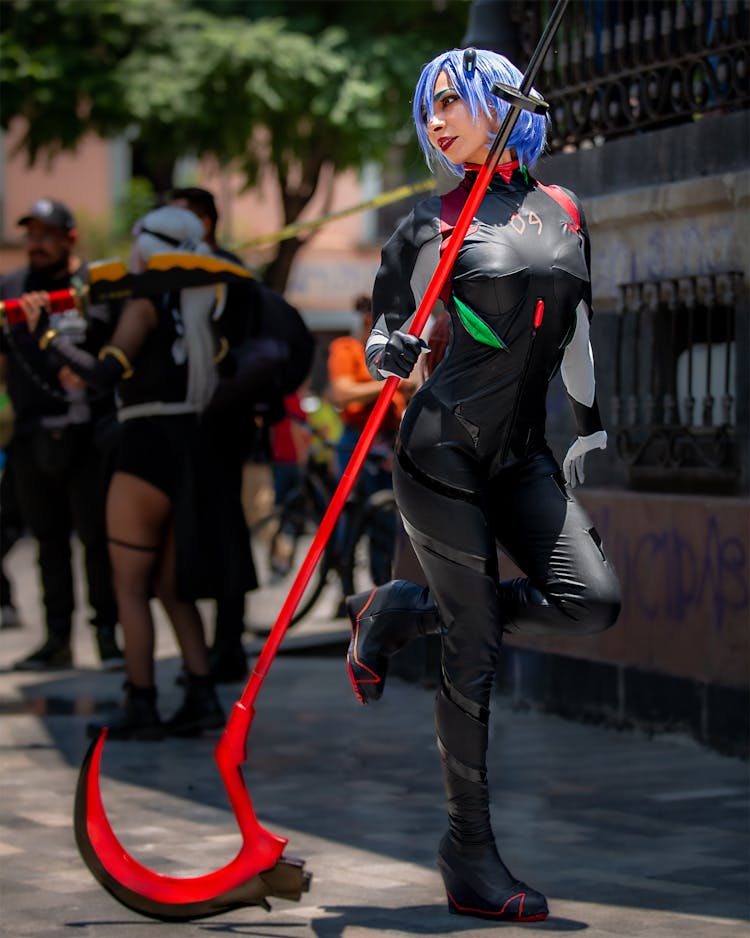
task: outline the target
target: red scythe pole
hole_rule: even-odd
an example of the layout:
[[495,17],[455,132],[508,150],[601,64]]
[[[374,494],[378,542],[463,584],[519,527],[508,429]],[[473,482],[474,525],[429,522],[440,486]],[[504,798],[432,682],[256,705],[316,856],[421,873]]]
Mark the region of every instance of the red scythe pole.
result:
[[[136,862],[117,839],[106,817],[99,789],[99,768],[107,730],[92,744],[79,774],[75,811],[76,838],[83,858],[96,879],[124,905],[148,916],[165,920],[190,919],[214,915],[243,905],[260,904],[268,907],[267,895],[297,900],[309,885],[310,874],[304,872],[302,861],[287,860],[281,856],[286,841],[259,826],[240,769],[246,758],[246,742],[254,714],[255,700],[303,593],[339,517],[400,381],[392,376],[385,383],[274,626],[265,643],[240,699],[236,702],[214,753],[244,841],[238,854],[230,863],[215,872],[191,878],[161,876]],[[541,111],[546,105],[528,95],[570,0],[558,0],[518,90],[497,85],[492,90],[511,104],[457,221],[452,235],[410,327],[410,334],[420,335],[446,280],[522,108]]]
[[[74,308],[83,313],[89,289],[87,284],[83,284],[79,287],[73,287],[48,293],[47,309],[49,313],[64,312]],[[11,326],[26,322],[20,298],[0,301],[0,323],[4,320]]]
[[[223,258],[173,251],[152,256],[145,271],[132,274],[120,260],[95,261],[88,265],[89,283],[76,282],[69,287],[47,293],[46,313],[68,312],[75,308],[85,318],[88,305],[126,299],[134,295],[157,295],[196,286],[244,282],[253,279],[252,274],[244,268]],[[14,326],[26,322],[21,297],[0,300],[0,326]]]

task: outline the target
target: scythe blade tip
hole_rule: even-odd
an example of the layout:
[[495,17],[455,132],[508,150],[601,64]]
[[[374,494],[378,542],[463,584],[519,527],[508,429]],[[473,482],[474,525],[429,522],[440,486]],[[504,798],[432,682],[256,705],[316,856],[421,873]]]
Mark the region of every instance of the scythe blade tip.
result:
[[313,874],[304,870],[305,861],[301,859],[282,856],[272,868],[259,874],[268,891],[267,895],[291,901],[299,901],[303,892],[308,892]]

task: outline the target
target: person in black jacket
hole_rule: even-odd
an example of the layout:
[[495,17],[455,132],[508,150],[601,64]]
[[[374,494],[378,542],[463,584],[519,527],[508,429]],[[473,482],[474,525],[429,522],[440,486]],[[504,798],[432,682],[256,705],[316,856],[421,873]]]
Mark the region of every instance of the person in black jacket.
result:
[[[242,506],[243,467],[247,461],[271,461],[270,427],[285,417],[284,398],[299,387],[308,375],[312,362],[314,340],[297,310],[288,304],[281,295],[253,277],[246,282],[227,284],[215,315],[215,326],[227,341],[230,350],[220,370],[220,381],[202,417],[203,439],[218,462],[223,478],[217,511],[221,512],[225,534],[221,546],[227,578],[225,589],[217,596],[215,634],[210,652],[211,674],[218,683],[246,679],[247,668],[242,641],[246,596],[236,588],[239,571],[246,571],[250,591],[258,584],[250,550],[250,538]],[[241,259],[216,243],[218,214],[212,193],[196,186],[173,191],[171,204],[192,211],[202,222],[205,241],[216,255],[241,266]]]
[[[68,367],[52,366],[23,324],[4,327],[0,336],[0,362],[15,415],[14,434],[6,454],[22,518],[37,542],[47,634],[43,644],[14,666],[25,671],[69,667],[72,663],[70,639],[75,601],[71,557],[71,535],[75,530],[84,548],[86,580],[100,658],[106,668],[122,667],[123,660],[114,635],[118,619],[105,537],[104,500],[114,433],[114,402],[111,394],[91,394]],[[60,290],[87,279],[86,265],[74,254],[77,234],[75,218],[65,203],[45,198],[38,199],[18,222],[25,230],[28,265],[0,278],[0,299],[23,297],[23,309],[39,311],[45,307],[47,291]],[[85,331],[76,331],[74,338],[80,346],[96,353],[112,330],[108,307],[92,306]],[[67,329],[83,326],[82,318],[58,316]]]
[[[589,327],[592,311],[588,232],[579,200],[571,192],[539,184],[529,172],[545,145],[545,117],[523,110],[462,244],[441,296],[450,316],[450,340],[442,361],[409,403],[400,428],[393,471],[394,490],[404,524],[430,588],[400,580],[348,600],[353,632],[347,658],[354,691],[363,704],[381,696],[389,655],[418,634],[441,633],[442,681],[436,704],[436,727],[448,808],[448,830],[439,845],[438,858],[451,912],[494,920],[531,921],[547,917],[546,897],[511,874],[499,856],[492,831],[486,762],[490,700],[504,631],[583,634],[610,628],[620,611],[620,588],[600,536],[570,488],[582,479],[585,453],[607,445],[597,406]],[[429,166],[440,164],[457,178],[457,189],[415,205],[385,246],[373,291],[374,326],[365,348],[372,377],[409,376],[425,344],[405,331],[428,285],[507,108],[491,91],[495,81],[519,87],[523,76],[506,58],[493,52],[452,50],[437,57],[423,69],[414,97],[414,120]],[[560,469],[544,437],[548,383],[560,368],[580,433]],[[527,575],[511,581],[499,581],[498,545]]]
[[[106,505],[107,534],[120,619],[125,635],[126,686],[121,713],[104,723],[89,723],[86,732],[95,737],[105,724],[112,739],[161,739],[165,734],[189,736],[223,727],[225,719],[209,670],[203,623],[196,600],[215,597],[225,574],[217,548],[223,533],[214,505],[217,489],[214,458],[201,441],[200,418],[219,381],[217,368],[228,352],[212,323],[218,287],[205,284],[158,295],[134,296],[125,303],[110,342],[95,356],[71,342],[45,317],[28,312],[26,330],[51,359],[64,362],[92,388],[117,389],[117,411],[120,433]],[[163,207],[145,215],[136,225],[131,262],[132,273],[141,273],[154,255],[176,251],[187,256],[211,256],[211,248],[202,241],[202,227],[193,213],[177,207]],[[160,600],[174,628],[185,668],[185,696],[182,704],[168,720],[162,721],[157,704],[155,677],[155,623],[151,606],[152,595]]]
[[[217,497],[224,521],[225,536],[220,546],[226,557],[226,567],[240,567],[246,570],[249,591],[258,586],[250,545],[250,537],[241,502],[243,465],[259,431],[249,411],[217,414],[218,407],[209,408],[203,420],[206,441],[217,457],[223,480]],[[227,577],[225,588],[217,595],[213,643],[209,651],[210,673],[218,684],[245,680],[248,675],[246,656],[242,642],[245,629],[246,593],[236,588],[239,577]],[[217,244],[216,231],[219,216],[213,195],[210,191],[197,187],[186,187],[173,190],[170,204],[193,212],[203,225],[205,243],[210,246],[214,254],[243,267],[241,258]],[[247,288],[242,285],[227,285],[217,324],[233,350],[240,346],[251,325],[252,310]]]

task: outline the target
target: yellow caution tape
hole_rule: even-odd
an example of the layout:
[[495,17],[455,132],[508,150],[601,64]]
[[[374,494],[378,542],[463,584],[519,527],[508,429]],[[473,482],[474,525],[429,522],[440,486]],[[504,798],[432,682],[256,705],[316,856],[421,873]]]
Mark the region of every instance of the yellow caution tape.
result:
[[435,187],[435,181],[431,179],[415,184],[405,185],[348,208],[331,213],[313,220],[295,223],[287,225],[275,232],[261,235],[235,246],[236,250],[269,245],[290,239],[305,231],[312,230],[323,226],[328,223],[368,209],[381,207],[406,198],[413,194],[430,190]]

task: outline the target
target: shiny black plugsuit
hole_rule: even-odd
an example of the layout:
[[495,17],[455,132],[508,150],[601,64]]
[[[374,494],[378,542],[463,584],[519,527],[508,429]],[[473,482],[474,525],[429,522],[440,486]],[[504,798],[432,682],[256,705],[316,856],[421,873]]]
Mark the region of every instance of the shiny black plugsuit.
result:
[[[619,610],[619,585],[591,520],[570,493],[545,439],[546,392],[577,329],[577,316],[588,317],[591,304],[588,237],[579,204],[571,192],[542,186],[521,171],[495,176],[464,239],[443,296],[451,318],[452,337],[442,363],[411,400],[402,423],[393,474],[395,492],[404,523],[437,605],[441,625],[443,679],[436,706],[436,726],[447,794],[452,842],[471,848],[492,841],[485,762],[490,699],[503,631],[595,633],[613,623]],[[385,246],[373,293],[375,325],[367,347],[370,372],[383,378],[376,365],[391,333],[407,329],[475,178],[469,174],[455,192],[418,203]],[[592,401],[571,400],[582,436],[601,429],[592,383]],[[527,574],[526,578],[498,582],[497,544]]]

